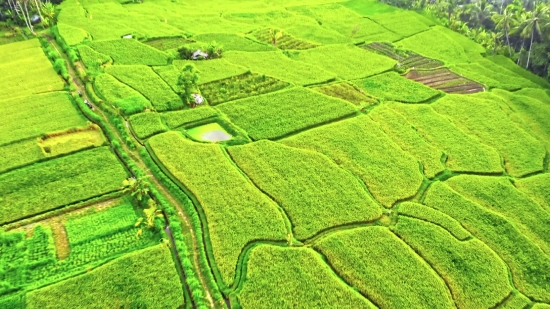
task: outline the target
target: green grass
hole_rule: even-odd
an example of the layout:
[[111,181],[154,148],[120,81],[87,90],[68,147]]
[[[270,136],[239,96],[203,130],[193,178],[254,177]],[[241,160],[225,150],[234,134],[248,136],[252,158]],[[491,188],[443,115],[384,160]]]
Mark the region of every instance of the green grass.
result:
[[143,113],[132,115],[129,119],[131,125],[137,137],[141,139],[145,139],[157,134],[167,131],[167,129],[162,121],[161,115],[157,113],[151,112]]
[[122,83],[112,76],[108,74],[101,74],[94,79],[94,88],[97,94],[105,100],[111,103],[120,110],[122,114],[127,116],[142,112],[146,109],[152,108],[150,102],[141,94],[132,88]]
[[377,100],[369,96],[363,91],[354,85],[347,82],[340,82],[333,84],[326,85],[310,88],[319,92],[329,96],[342,99],[352,103],[358,106],[369,106],[378,104]]
[[550,213],[550,174],[546,173],[546,174],[537,175],[532,177],[516,180],[514,183],[515,187],[527,195],[538,203],[544,208],[545,208],[546,212]]
[[502,172],[499,154],[492,148],[483,144],[477,139],[463,132],[447,118],[437,113],[432,107],[424,105],[414,105],[392,104],[390,107],[406,118],[409,122],[424,139],[435,147],[444,151],[447,155],[446,167],[452,171],[463,172],[471,172],[498,173]]
[[173,92],[169,85],[164,82],[151,68],[141,65],[136,65],[132,66],[110,66],[105,71],[123,83],[131,87],[135,90],[139,92],[151,102],[154,108],[158,111],[162,111],[173,110],[183,108],[183,103],[179,96]]
[[[399,205],[398,214],[432,223],[444,229],[458,240],[463,241],[471,237],[470,233],[460,225],[460,223],[444,213],[418,203],[408,202],[404,202]],[[398,220],[401,220],[401,215]]]
[[224,54],[224,59],[234,64],[246,67],[253,72],[263,74],[285,81],[298,85],[302,85],[318,83],[326,81],[335,78],[334,74],[315,66],[290,59],[281,52],[275,51],[273,52],[264,52],[260,54],[256,53],[242,52],[228,52]]
[[244,246],[253,240],[262,239],[281,240],[286,238],[285,225],[282,215],[277,206],[249,182],[235,167],[226,156],[220,146],[195,143],[185,139],[178,132],[169,132],[152,137],[148,142],[154,153],[170,173],[190,190],[197,199],[206,217],[214,259],[224,283],[229,286],[234,279],[237,260]]
[[367,186],[372,195],[382,204],[387,207],[391,207],[395,202],[415,195],[421,184],[423,178],[420,172],[417,160],[402,149],[385,134],[376,123],[366,116],[360,116],[320,127],[283,140],[284,145],[312,150],[325,154],[339,165],[357,175]]
[[39,137],[47,133],[51,133],[68,129],[86,126],[86,119],[79,113],[66,92],[53,92],[45,94],[16,97],[6,100],[0,100],[0,114],[2,114],[2,120],[0,123],[0,145],[32,137]]
[[395,101],[407,103],[419,103],[424,102],[442,93],[441,92],[417,82],[412,81],[402,76],[395,72],[389,72],[368,78],[356,81],[355,82],[357,85],[371,95],[385,101]]
[[169,112],[161,114],[161,116],[164,121],[170,129],[173,129],[187,124],[214,117],[219,115],[217,111],[210,107],[205,105],[189,109],[178,111]]
[[455,308],[452,297],[444,282],[432,268],[425,262],[406,244],[384,227],[368,227],[340,231],[333,233],[314,244],[315,248],[325,255],[332,267],[341,275],[343,279],[363,293],[379,307],[386,308]]
[[424,203],[447,214],[456,220],[476,237],[482,241],[504,260],[510,269],[515,287],[525,295],[534,299],[546,302],[550,301],[550,275],[546,272],[540,270],[550,268],[550,258],[535,244],[531,240],[521,233],[517,227],[504,217],[481,206],[462,196],[443,183],[437,182],[431,186],[427,193]]
[[[222,58],[203,61],[181,60],[175,60],[173,64],[176,68],[178,72],[187,64],[194,64],[200,73],[199,84],[203,84],[208,83],[214,81],[221,80],[230,77],[240,75],[246,73],[248,69],[243,66],[233,64],[229,62]],[[177,83],[177,77],[176,80]]]
[[107,55],[98,52],[86,45],[80,45],[77,47],[80,56],[86,68],[91,69],[96,68],[104,64],[112,61],[111,57]]
[[108,147],[99,147],[89,150],[37,164],[0,175],[0,222],[3,223],[46,211],[115,190],[121,187],[121,183],[126,177],[126,172],[115,156]]
[[477,138],[498,151],[504,159],[504,165],[508,173],[513,176],[519,177],[539,171],[542,171],[546,150],[543,145],[532,136],[511,122],[507,114],[501,107],[501,103],[497,96],[481,94],[482,96],[447,95],[432,105],[436,112],[448,116],[462,130],[466,133]]
[[429,178],[433,178],[444,170],[444,166],[441,163],[443,152],[432,145],[423,138],[412,125],[408,122],[406,118],[385,105],[378,107],[369,113],[369,117],[378,123],[383,131],[399,145],[404,150],[408,152],[416,158],[422,163],[424,174]]
[[262,141],[254,143],[229,148],[229,153],[238,165],[256,185],[275,199],[286,211],[292,223],[295,237],[299,239],[306,239],[325,229],[335,226],[364,221],[372,221],[382,215],[382,208],[373,201],[357,179],[339,167],[328,158],[316,152],[289,147],[270,141]]
[[47,287],[30,292],[26,296],[26,308],[30,309],[59,308],[76,308],[84,304],[88,304],[90,308],[117,308],[121,307],[130,308],[144,307],[153,309],[176,308],[184,303],[182,286],[179,278],[169,249],[163,245],[158,245],[140,251],[136,251],[81,275]]
[[[347,285],[334,274],[332,270],[315,251],[307,248],[285,248],[266,245],[260,245],[252,250],[250,254],[244,287],[238,297],[242,308],[316,308],[376,308],[370,301]],[[273,301],[266,302],[267,296]]]
[[376,74],[392,69],[397,62],[392,59],[369,51],[365,49],[352,45],[330,45],[298,52],[290,58],[304,62],[324,69],[335,74],[339,77],[348,80],[353,79],[357,79]]
[[305,88],[293,88],[291,89],[235,101],[218,106],[217,109],[228,116],[234,124],[248,132],[249,136],[255,140],[277,138],[317,124],[356,113],[357,109],[351,104],[345,101],[326,96]]
[[498,304],[513,290],[509,282],[507,266],[494,252],[481,241],[476,239],[464,242],[457,240],[445,230],[438,226],[421,220],[404,217],[400,217],[394,230],[399,237],[407,243],[427,261],[431,264],[438,273],[444,278],[448,285],[458,308],[491,308]]
[[90,214],[89,213],[85,216],[68,220],[64,225],[66,229],[69,242],[72,245],[80,244],[93,239],[117,233],[121,231],[133,228],[137,220],[137,216],[131,203],[124,203],[124,204],[103,210],[96,213]]
[[93,41],[89,46],[100,53],[108,55],[112,58],[115,65],[136,65],[140,64],[145,65],[164,65],[168,64],[169,56],[165,53],[147,45],[143,44],[136,40],[132,39],[118,39],[120,40],[106,41]]

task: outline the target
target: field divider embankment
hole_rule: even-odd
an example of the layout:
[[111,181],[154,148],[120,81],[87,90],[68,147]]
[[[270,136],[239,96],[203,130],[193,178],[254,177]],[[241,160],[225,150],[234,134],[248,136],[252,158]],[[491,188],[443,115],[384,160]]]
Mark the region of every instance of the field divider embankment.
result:
[[371,226],[379,226],[379,218],[371,221],[364,221],[347,223],[326,228],[321,230],[314,235],[302,241],[304,245],[309,246],[322,239],[329,236],[333,233],[346,230],[350,230],[360,228]]

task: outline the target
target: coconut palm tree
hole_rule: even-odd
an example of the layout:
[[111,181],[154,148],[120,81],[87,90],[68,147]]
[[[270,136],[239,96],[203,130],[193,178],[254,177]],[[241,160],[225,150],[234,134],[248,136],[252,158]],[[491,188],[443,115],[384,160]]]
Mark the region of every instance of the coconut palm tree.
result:
[[549,14],[549,10],[546,5],[541,3],[542,4],[537,5],[533,11],[527,12],[525,21],[521,27],[521,36],[525,38],[530,37],[530,43],[526,67],[528,69],[530,60],[532,46],[535,36],[542,36],[542,26],[548,25]]
[[517,23],[516,15],[508,7],[500,14],[496,14],[492,16],[492,19],[495,23],[495,29],[503,31],[506,38],[506,42],[508,47],[509,55],[512,55],[511,47],[509,37],[509,31],[515,27]]
[[132,178],[125,179],[122,184],[123,184],[124,189],[123,190],[124,193],[128,193],[132,196],[136,197],[137,201],[142,201],[148,194],[150,190],[149,189],[149,183],[144,180],[144,178],[138,178],[130,177]]
[[54,5],[50,2],[49,2],[42,4],[41,10],[43,17],[43,22],[48,24],[51,25],[55,22],[55,18],[56,14]]
[[493,11],[493,6],[485,0],[478,0],[476,3],[469,5],[467,13],[468,12],[470,16],[470,21],[472,21],[475,25],[479,26],[483,26],[485,21],[490,17]]

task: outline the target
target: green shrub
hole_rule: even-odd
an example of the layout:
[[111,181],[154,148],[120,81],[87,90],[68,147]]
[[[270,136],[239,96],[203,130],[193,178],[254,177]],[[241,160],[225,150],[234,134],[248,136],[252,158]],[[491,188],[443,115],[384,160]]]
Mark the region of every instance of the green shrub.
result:
[[112,58],[115,65],[136,65],[140,64],[147,65],[164,65],[168,64],[169,56],[165,53],[147,45],[143,44],[136,40],[130,39],[118,39],[120,40],[106,41],[94,41],[89,46],[100,53],[108,55]]
[[[261,245],[254,248],[250,254],[244,287],[239,294],[239,300],[241,305],[246,308],[311,308],[315,307],[330,308],[376,308],[372,303],[355,291],[336,276],[331,268],[327,266],[321,257],[313,250],[306,248],[285,248],[265,245]],[[265,302],[266,294],[274,301]]]
[[161,115],[157,113],[150,112],[148,113],[143,113],[132,115],[129,119],[131,126],[138,138],[145,139],[156,134],[164,132],[167,130],[163,123],[162,124]]
[[256,140],[278,138],[287,134],[301,130],[314,125],[356,113],[357,109],[348,102],[326,96],[305,88],[293,88],[291,89],[249,98],[221,105],[217,108],[229,117],[233,123],[247,131],[250,137]]
[[271,196],[287,213],[292,223],[295,237],[299,239],[305,239],[313,236],[317,233],[330,227],[363,221],[373,221],[382,215],[381,209],[367,193],[361,182],[345,171],[341,169],[327,157],[315,152],[288,147],[274,142],[266,141],[260,141],[255,143],[229,148],[229,153],[238,165],[256,185]]
[[94,88],[98,95],[99,95],[107,101],[111,103],[120,110],[122,114],[127,116],[141,112],[147,108],[151,108],[151,103],[137,91],[122,83],[121,83],[115,78],[108,74],[101,74],[94,79]]
[[382,100],[397,101],[407,103],[419,103],[424,102],[441,94],[441,92],[417,82],[408,79],[395,72],[389,72],[372,77],[356,81],[355,82],[359,87],[363,89],[369,94]]
[[387,308],[419,308],[423,307],[436,308],[455,308],[453,299],[444,282],[435,271],[408,246],[396,236],[384,227],[364,227],[350,230],[344,230],[333,233],[315,243],[313,247],[323,253],[335,271],[339,273],[346,282],[355,287],[362,293],[369,295],[370,299],[380,307]]
[[284,145],[312,150],[325,154],[339,165],[356,175],[364,182],[374,198],[386,207],[390,207],[397,201],[414,196],[422,183],[423,178],[420,172],[417,160],[394,143],[380,128],[376,123],[366,116],[359,116],[354,118],[327,125],[287,138],[282,141]]

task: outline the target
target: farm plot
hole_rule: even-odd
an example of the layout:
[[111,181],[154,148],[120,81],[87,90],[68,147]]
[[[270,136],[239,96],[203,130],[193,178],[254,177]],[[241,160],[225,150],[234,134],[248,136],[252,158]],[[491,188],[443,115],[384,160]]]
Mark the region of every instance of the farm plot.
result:
[[303,50],[318,47],[319,44],[306,41],[298,39],[289,34],[282,33],[282,37],[276,40],[275,44],[273,43],[272,32],[277,32],[277,29],[268,28],[256,31],[253,34],[258,40],[275,46],[280,49],[287,50]]
[[276,91],[283,89],[289,86],[290,84],[268,76],[249,72],[243,74],[216,81],[203,84],[199,86],[202,94],[206,99],[210,105],[217,105],[221,103],[244,98],[251,96],[259,95]]
[[544,145],[510,121],[506,113],[501,107],[502,103],[497,96],[487,95],[482,98],[475,96],[464,97],[453,95],[449,95],[437,101],[433,106],[436,112],[448,116],[460,128],[469,135],[476,136],[486,144],[496,149],[503,158],[506,171],[512,176],[519,177],[536,172],[542,171],[546,152]]
[[294,147],[317,151],[326,155],[342,167],[356,175],[364,182],[375,199],[385,206],[390,207],[397,201],[414,196],[423,181],[416,158],[404,151],[384,133],[376,123],[366,116],[357,117],[310,130],[283,140],[283,144]]
[[485,90],[483,85],[463,77],[446,68],[439,68],[441,69],[427,70],[418,70],[414,69],[409,71],[404,77],[425,85],[429,87],[443,91],[447,93],[468,94],[479,92],[483,92]]
[[32,138],[28,139],[15,142],[11,143],[0,146],[0,153],[5,154],[2,156],[0,156],[0,173],[13,169],[20,166],[35,162],[42,159],[46,157],[36,138]]
[[[385,227],[368,227],[339,231],[321,239],[313,247],[321,252],[336,271],[348,282],[380,307],[385,308],[421,307],[440,308],[455,308],[452,297],[444,282],[430,266],[408,246]],[[368,261],[378,261],[372,264]]]
[[217,109],[228,116],[234,124],[248,132],[249,136],[254,140],[279,138],[283,136],[315,125],[357,113],[356,107],[346,101],[329,97],[305,88],[294,88],[282,91],[235,101],[218,106]]
[[352,45],[333,45],[329,46],[325,46],[298,52],[290,56],[292,59],[304,62],[324,69],[331,72],[344,79],[357,79],[376,74],[392,69],[395,65],[395,61],[387,57],[379,55]]
[[161,116],[164,121],[169,128],[172,129],[188,124],[200,121],[206,119],[215,117],[219,115],[216,110],[208,106],[202,106],[191,109],[169,112],[161,114]]
[[100,147],[89,150],[78,153],[36,164],[0,175],[0,223],[4,223],[19,219],[110,192],[119,189],[122,182],[126,177],[126,172],[108,147]]
[[316,152],[289,147],[270,141],[259,141],[251,144],[229,148],[229,153],[238,165],[256,185],[275,199],[287,213],[292,223],[295,237],[299,239],[308,238],[325,229],[335,226],[356,222],[372,221],[382,215],[381,207],[375,203],[358,180],[344,170],[340,168],[328,158]]
[[480,59],[473,63],[464,63],[456,65],[453,69],[460,74],[474,80],[486,85],[490,88],[497,88],[507,90],[518,90],[522,88],[532,87],[536,88],[540,86],[516,74],[501,67],[486,59]]
[[249,68],[252,72],[264,74],[285,81],[298,85],[314,84],[330,80],[335,78],[334,74],[315,66],[298,61],[292,60],[287,57],[278,51],[273,52],[264,52],[259,55],[258,53],[236,52],[228,52],[224,55],[224,59],[234,64]]
[[183,103],[179,96],[173,92],[169,85],[164,82],[151,68],[141,65],[136,65],[132,66],[109,66],[105,71],[123,83],[131,87],[140,93],[149,100],[157,111],[161,111],[174,110],[183,108]]
[[[26,296],[26,308],[32,309],[60,307],[67,308],[76,308],[84,304],[93,304],[99,308],[114,307],[132,307],[145,306],[149,308],[177,308],[184,303],[182,286],[169,250],[166,246],[158,245],[153,247],[131,253],[84,274],[50,286],[30,292]],[[155,263],[151,263],[154,259]]]
[[364,79],[354,81],[357,85],[371,95],[385,101],[396,101],[406,103],[421,103],[431,99],[441,94],[440,92],[416,82],[411,81],[401,76],[395,72],[390,72]]
[[378,104],[378,101],[372,97],[369,96],[363,91],[356,86],[350,83],[346,82],[340,82],[333,84],[325,85],[317,87],[312,87],[311,89],[332,97],[339,98],[345,100],[354,104],[358,106],[370,106]]
[[501,55],[497,55],[491,56],[484,57],[497,65],[496,67],[501,67],[518,75],[538,85],[543,88],[547,88],[550,87],[550,84],[543,78],[533,74],[515,63],[510,59],[505,56]]
[[120,82],[115,78],[108,74],[101,74],[94,79],[94,89],[101,98],[111,103],[120,110],[123,115],[127,116],[142,112],[146,109],[152,108],[151,103],[141,94],[132,88]]
[[229,286],[234,280],[236,264],[243,247],[253,240],[285,240],[287,233],[283,216],[277,205],[259,191],[249,180],[245,178],[228,158],[220,146],[195,143],[185,139],[178,132],[168,132],[152,137],[148,142],[156,157],[174,177],[188,188],[198,201],[207,222],[211,248],[218,270],[225,285]]
[[[546,302],[550,302],[550,275],[539,270],[550,267],[550,258],[534,243],[527,237],[521,233],[515,225],[502,216],[479,205],[457,193],[444,183],[436,182],[429,188],[424,201],[426,205],[439,210],[449,215],[459,222],[476,237],[482,241],[504,260],[510,269],[515,287],[522,293],[535,300]],[[522,208],[522,204],[516,204],[516,207]],[[528,213],[528,207],[524,210]]]
[[180,37],[169,37],[155,38],[142,42],[145,44],[155,48],[162,51],[176,50],[183,45],[188,44],[194,41],[186,38],[182,36]]
[[514,182],[515,187],[526,194],[541,205],[550,215],[550,174],[546,173],[546,174],[537,175],[532,177],[521,179]]
[[130,123],[134,132],[139,139],[145,139],[154,135],[167,131],[167,129],[162,121],[161,115],[157,113],[151,112],[142,113],[133,115],[129,118]]
[[236,51],[255,52],[272,51],[276,49],[270,44],[264,44],[250,39],[244,36],[235,34],[221,33],[210,33],[208,34],[200,34],[192,37],[198,42],[190,45],[196,46],[203,50],[204,50],[207,45],[212,42],[221,43],[223,42],[223,51]]
[[381,25],[385,28],[395,33],[404,37],[408,37],[420,32],[426,31],[430,29],[424,22],[417,18],[418,14],[412,11],[399,10],[391,13],[378,14],[370,15],[369,18],[370,19]]
[[[263,245],[254,248],[250,254],[244,287],[238,297],[242,308],[310,308],[316,307],[329,308],[376,308],[372,303],[337,277],[332,270],[315,251],[307,248],[287,248]],[[273,302],[265,302],[265,296],[273,297]]]
[[147,45],[143,44],[136,40],[130,39],[118,39],[120,40],[106,41],[95,41],[89,44],[89,46],[98,52],[109,56],[113,59],[113,63],[116,65],[162,65],[167,65],[169,56],[165,53]]
[[78,45],[77,48],[81,59],[87,69],[92,69],[97,68],[104,64],[112,61],[111,57],[107,55],[98,52],[86,45]]
[[477,139],[465,133],[456,126],[447,118],[436,112],[431,106],[421,105],[390,104],[391,108],[405,117],[408,121],[425,140],[435,147],[444,151],[447,156],[445,166],[452,171],[463,172],[503,173],[500,161],[500,157],[496,150],[482,143]]
[[410,69],[432,69],[440,67],[444,65],[444,63],[438,60],[425,57],[410,51],[402,51],[396,50],[394,46],[390,43],[386,42],[375,42],[362,46],[365,48],[394,59],[398,61],[398,67],[405,70]]

